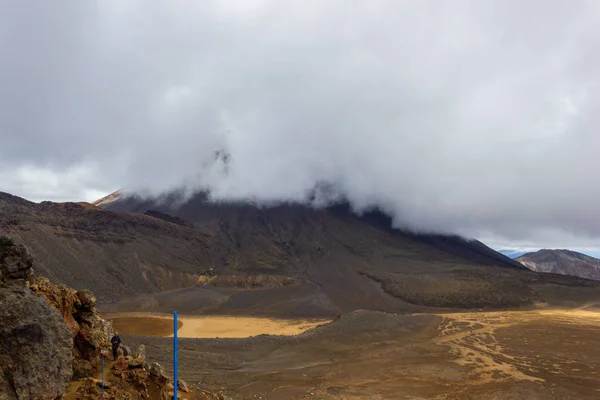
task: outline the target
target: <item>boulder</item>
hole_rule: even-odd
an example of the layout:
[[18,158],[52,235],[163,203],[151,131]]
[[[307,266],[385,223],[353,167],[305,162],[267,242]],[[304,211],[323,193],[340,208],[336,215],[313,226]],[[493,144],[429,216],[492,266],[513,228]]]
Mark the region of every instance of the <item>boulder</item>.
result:
[[81,311],[86,311],[90,312],[94,310],[96,303],[96,298],[93,293],[89,290],[81,290],[76,292],[76,295],[79,301],[79,307]]
[[71,331],[58,311],[28,289],[6,289],[0,289],[0,350],[0,374],[3,378],[0,382],[0,399],[52,399],[61,398],[72,375],[72,337]]
[[178,389],[182,390],[184,392],[188,393],[190,390],[187,384],[182,379],[178,379]]
[[87,360],[79,359],[73,359],[73,379],[79,379],[88,377],[93,375],[95,369],[91,362]]
[[128,346],[121,344],[118,349],[118,355],[124,357],[131,356],[131,348]]
[[24,246],[15,244],[12,240],[4,236],[0,236],[0,285],[5,286],[11,284],[23,284],[33,276],[33,259],[27,252]]
[[146,350],[145,345],[141,344],[133,355],[132,357],[132,361],[130,362],[130,366],[138,368],[143,368],[146,358]]
[[35,295],[28,286],[32,281],[32,259],[23,246],[17,246],[8,238],[0,236],[0,399],[52,399],[61,398],[72,375],[72,333],[58,309],[50,305],[43,299]]
[[143,368],[144,363],[141,360],[133,358],[129,361],[129,367],[132,368]]
[[161,365],[155,362],[154,362],[150,365],[150,369],[149,371],[150,375],[157,377],[163,377],[165,376],[164,367]]

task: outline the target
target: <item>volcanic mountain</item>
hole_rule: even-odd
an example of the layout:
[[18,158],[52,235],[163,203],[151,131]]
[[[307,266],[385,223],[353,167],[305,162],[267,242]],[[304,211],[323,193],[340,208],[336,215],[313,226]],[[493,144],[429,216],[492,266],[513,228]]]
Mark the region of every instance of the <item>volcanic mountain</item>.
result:
[[584,254],[568,250],[553,250],[543,249],[536,252],[528,253],[515,259],[533,271],[551,273],[574,276],[589,279],[600,280],[600,260]]
[[393,312],[421,311],[439,308],[507,308],[545,302],[557,304],[599,298],[600,284],[571,277],[531,272],[518,263],[492,250],[480,242],[454,236],[417,235],[392,229],[390,218],[376,210],[358,216],[346,203],[319,209],[300,204],[282,204],[267,208],[245,203],[210,203],[202,193],[185,201],[175,195],[154,199],[127,197],[117,193],[95,205],[84,203],[35,203],[0,192],[0,233],[26,245],[36,260],[35,270],[54,281],[68,284],[77,289],[92,289],[110,310],[182,311],[187,313],[286,316],[331,316],[359,309]]

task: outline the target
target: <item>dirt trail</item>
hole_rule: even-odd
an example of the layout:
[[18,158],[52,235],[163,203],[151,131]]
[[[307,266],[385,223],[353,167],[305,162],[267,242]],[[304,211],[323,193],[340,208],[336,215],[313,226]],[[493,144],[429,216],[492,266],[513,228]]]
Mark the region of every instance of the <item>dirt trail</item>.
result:
[[[62,400],[77,400],[77,390],[81,387],[85,385],[86,379],[80,379],[82,380],[72,381],[68,383],[66,392]],[[115,361],[108,357],[105,359],[104,370],[104,376],[107,380],[107,376],[115,362]],[[94,379],[101,380],[102,378],[102,370],[100,369],[93,377]]]
[[528,313],[509,313],[472,313],[439,315],[445,318],[439,327],[439,337],[433,340],[434,343],[443,344],[450,346],[450,354],[458,365],[471,367],[468,377],[471,384],[475,385],[510,380],[519,380],[540,381],[540,379],[523,373],[518,367],[527,367],[516,358],[504,352],[495,335],[496,330],[502,328],[509,328],[522,321],[524,316]]
[[570,326],[586,326],[598,327],[600,323],[600,313],[580,308],[576,309],[555,309],[527,311],[478,312],[443,314],[437,314],[444,318],[438,329],[439,336],[433,342],[450,346],[450,354],[458,365],[470,367],[468,375],[470,385],[477,385],[507,381],[521,381],[542,382],[545,381],[537,376],[539,371],[530,360],[511,355],[501,346],[496,336],[496,332],[501,329],[514,328],[522,324],[546,324],[550,320],[554,324],[566,324]]

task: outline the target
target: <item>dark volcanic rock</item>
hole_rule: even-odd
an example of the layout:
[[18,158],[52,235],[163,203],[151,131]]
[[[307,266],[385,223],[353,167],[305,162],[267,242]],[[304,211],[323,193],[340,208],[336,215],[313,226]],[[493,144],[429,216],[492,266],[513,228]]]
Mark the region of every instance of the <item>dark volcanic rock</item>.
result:
[[27,286],[26,281],[32,277],[31,259],[23,247],[12,245],[6,238],[0,238],[2,244],[0,250],[0,269],[2,277],[0,284],[0,399],[60,399],[72,374],[72,333],[59,311],[37,296]]
[[20,245],[15,245],[11,239],[2,236],[0,239],[0,284],[9,284],[16,280],[25,280],[31,277],[33,272],[32,268],[33,262],[32,258],[27,252],[24,246]]
[[118,349],[118,355],[121,356],[128,357],[126,356],[131,356],[132,352],[130,347],[125,345],[121,344]]
[[71,332],[58,311],[28,290],[2,289],[3,295],[0,300],[0,374],[6,379],[0,389],[0,399],[56,399],[61,397],[72,374],[72,349]]
[[81,359],[73,359],[73,379],[78,379],[85,378],[94,374],[94,367],[90,361]]

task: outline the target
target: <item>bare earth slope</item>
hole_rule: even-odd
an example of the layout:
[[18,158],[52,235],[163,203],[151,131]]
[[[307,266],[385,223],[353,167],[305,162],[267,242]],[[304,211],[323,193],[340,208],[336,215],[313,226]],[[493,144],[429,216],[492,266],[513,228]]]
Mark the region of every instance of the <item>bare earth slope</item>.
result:
[[[470,312],[410,315],[399,315],[368,311],[358,311],[344,315],[333,322],[294,337],[276,336],[260,336],[243,339],[181,339],[179,346],[180,375],[189,382],[203,382],[204,388],[223,390],[234,399],[266,399],[381,400],[385,399],[512,400],[516,399],[565,400],[598,399],[600,383],[600,352],[596,344],[600,329],[600,313],[574,310],[544,310],[540,311],[522,311]],[[135,345],[143,342],[152,354],[171,371],[170,338],[124,335],[124,340]]]
[[36,272],[49,278],[54,282],[65,283],[77,289],[93,288],[101,302],[141,294],[194,285],[201,270],[210,268],[221,253],[217,242],[206,232],[201,229],[190,229],[145,215],[108,212],[87,203],[58,203],[44,202],[37,204],[0,192],[0,233],[13,238],[19,243],[25,244],[36,260],[35,268]]
[[447,236],[415,236],[391,229],[386,215],[374,212],[358,217],[344,205],[318,210],[295,204],[261,208],[246,204],[208,204],[199,196],[185,203],[151,202],[116,197],[115,201],[105,201],[102,208],[85,203],[34,203],[0,192],[0,232],[27,246],[37,261],[34,269],[56,282],[66,283],[77,289],[93,288],[108,311],[177,311],[196,314],[258,315],[277,317],[329,317],[359,309],[393,312],[417,312],[435,308],[508,308],[533,305],[537,302],[574,305],[598,300],[600,284],[576,278],[532,272],[478,242]]
[[[219,234],[236,251],[214,269],[219,276],[210,283],[224,289],[228,282],[220,277],[248,274],[290,276],[311,285],[293,285],[231,296],[218,308],[219,312],[236,313],[243,307],[243,314],[263,314],[288,317],[337,313],[361,308],[385,311],[418,311],[428,307],[476,308],[481,307],[513,307],[542,302],[564,303],[595,300],[599,285],[582,280],[528,273],[522,265],[496,252],[479,242],[465,240],[455,236],[433,235],[416,235],[392,229],[392,220],[377,210],[356,216],[346,203],[318,210],[299,204],[288,204],[265,208],[242,203],[209,203],[202,192],[186,200],[175,194],[157,199],[126,197],[121,193],[115,193],[100,201],[105,209],[144,213],[154,212],[194,223]],[[175,306],[190,312],[205,313],[215,311],[196,300],[206,293],[205,289],[186,289],[183,302],[181,291],[145,297],[120,305],[126,310],[166,311]]]
[[580,277],[588,279],[600,280],[600,260],[590,256],[576,252],[567,250],[550,250],[545,249],[534,252],[525,254],[515,259],[531,270],[539,272],[546,272]]

